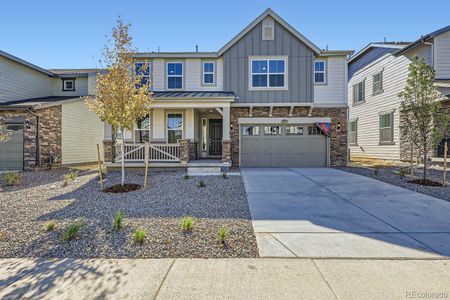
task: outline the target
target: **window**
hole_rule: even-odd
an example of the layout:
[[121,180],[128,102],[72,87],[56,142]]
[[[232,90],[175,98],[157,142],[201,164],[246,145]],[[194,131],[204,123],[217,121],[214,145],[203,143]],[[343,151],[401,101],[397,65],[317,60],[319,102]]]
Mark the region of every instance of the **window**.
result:
[[285,88],[286,63],[286,59],[251,59],[251,83],[250,87],[254,89],[270,89]]
[[383,92],[382,81],[382,72],[376,73],[378,74],[373,75],[373,95],[379,94],[379,93]]
[[259,127],[257,126],[243,126],[243,136],[252,136],[259,135]]
[[389,113],[383,114],[380,115],[380,144],[392,144],[393,142],[393,112]]
[[204,62],[203,65],[203,84],[208,85],[214,84],[215,82],[214,73],[215,75],[215,63],[213,62]]
[[167,88],[170,89],[182,89],[183,87],[183,63],[179,62],[176,62],[172,63],[167,63]]
[[62,79],[62,91],[75,91],[75,79]]
[[308,126],[308,135],[325,135],[321,129],[316,125],[312,126]]
[[303,126],[286,126],[286,135],[303,135]]
[[134,129],[134,143],[142,143],[149,142],[150,140],[150,118],[148,115],[145,117],[137,120]]
[[349,122],[349,144],[352,145],[357,145],[357,121],[353,121]]
[[150,83],[150,68],[149,63],[143,62],[137,62],[139,63],[135,63],[135,74],[141,76],[141,84],[138,86],[142,86]]
[[357,103],[365,101],[365,80],[353,86],[353,103]]
[[267,18],[263,20],[262,25],[262,40],[274,40],[274,20],[271,18]]
[[264,135],[281,135],[281,127],[279,126],[264,126]]
[[326,62],[324,61],[315,61],[314,64],[314,83],[325,83],[326,81]]
[[183,133],[183,118],[182,114],[168,114],[167,117],[167,142],[170,143],[178,143],[178,140],[182,139]]

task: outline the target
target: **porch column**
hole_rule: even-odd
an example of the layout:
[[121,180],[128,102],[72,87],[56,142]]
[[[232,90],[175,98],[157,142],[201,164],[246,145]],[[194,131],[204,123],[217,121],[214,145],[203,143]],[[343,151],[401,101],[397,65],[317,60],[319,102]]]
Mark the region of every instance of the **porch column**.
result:
[[223,124],[222,145],[222,161],[225,163],[231,163],[231,147],[230,132],[231,128],[230,125],[230,107],[223,107],[222,120]]
[[194,118],[194,109],[186,109],[185,114],[185,139],[194,141],[194,133],[195,129]]
[[106,162],[113,162],[114,160],[114,148],[112,134],[112,126],[106,122],[104,122],[104,128],[103,149],[103,160]]

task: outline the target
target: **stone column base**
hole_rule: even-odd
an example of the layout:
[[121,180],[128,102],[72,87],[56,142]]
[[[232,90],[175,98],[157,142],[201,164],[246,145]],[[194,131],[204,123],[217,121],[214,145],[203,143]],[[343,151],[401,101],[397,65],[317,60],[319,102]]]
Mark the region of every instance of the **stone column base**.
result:
[[107,162],[113,162],[114,160],[114,151],[113,142],[110,140],[104,140],[103,143],[104,157],[104,161]]
[[222,162],[226,163],[230,163],[231,165],[231,141],[229,140],[226,140],[222,141]]

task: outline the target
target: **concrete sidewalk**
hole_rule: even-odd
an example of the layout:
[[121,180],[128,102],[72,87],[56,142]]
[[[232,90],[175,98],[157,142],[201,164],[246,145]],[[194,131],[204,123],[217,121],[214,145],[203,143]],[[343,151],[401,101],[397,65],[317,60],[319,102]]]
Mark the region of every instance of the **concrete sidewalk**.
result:
[[90,299],[94,298],[111,299],[297,299],[404,299],[427,293],[441,293],[441,298],[447,298],[450,293],[450,260],[414,260],[290,259],[268,259],[136,259],[132,260],[126,259],[111,260],[107,259],[55,259],[51,260],[35,259],[0,259],[0,299],[30,298],[35,299]]

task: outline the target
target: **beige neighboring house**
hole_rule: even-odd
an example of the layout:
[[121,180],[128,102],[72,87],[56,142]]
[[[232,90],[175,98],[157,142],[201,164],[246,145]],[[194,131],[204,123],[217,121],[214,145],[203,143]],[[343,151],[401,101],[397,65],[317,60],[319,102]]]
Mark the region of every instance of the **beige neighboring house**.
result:
[[96,143],[102,144],[104,137],[104,125],[95,114],[88,110],[81,97],[93,93],[96,83],[95,78],[97,73],[102,71],[97,69],[63,70],[46,70],[0,50],[0,120],[7,131],[11,132],[11,139],[5,143],[0,143],[0,170],[17,170],[28,169],[38,166],[45,166],[51,163],[68,165],[92,162],[96,161]]
[[[402,147],[400,115],[401,99],[397,96],[405,87],[408,74],[408,67],[413,56],[423,57],[426,63],[430,64],[436,72],[435,85],[442,94],[441,103],[450,116],[450,25],[429,34],[423,36],[413,43],[398,42],[390,43],[386,42],[380,43],[372,43],[354,55],[349,60],[348,104],[350,109],[349,118],[349,148],[352,158],[360,157],[393,160],[408,160],[410,156],[410,150]],[[434,153],[434,158],[443,157],[443,140]]]
[[121,136],[114,132],[109,124],[102,124],[95,115],[87,110],[79,96],[95,95],[95,76],[102,70],[45,70],[3,52],[0,53],[1,71],[0,90],[3,94],[0,99],[0,116],[15,136],[11,142],[1,145],[0,168],[7,169],[47,164],[53,156],[62,164],[82,163],[95,160],[95,143],[102,143],[105,161],[109,167],[120,166],[121,144],[125,144],[125,160],[127,167],[144,166],[144,144],[149,143],[151,150],[150,157],[151,167],[183,167],[206,166],[223,169],[234,167],[322,167],[347,164],[347,60],[352,51],[344,50],[322,50],[269,8],[260,15],[232,39],[216,52],[151,52],[137,53],[135,58],[136,68],[148,67],[143,80],[150,80],[154,98],[148,117],[136,121],[134,129]]

